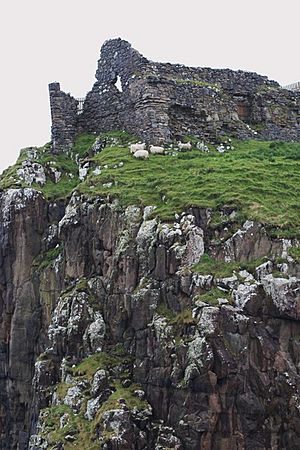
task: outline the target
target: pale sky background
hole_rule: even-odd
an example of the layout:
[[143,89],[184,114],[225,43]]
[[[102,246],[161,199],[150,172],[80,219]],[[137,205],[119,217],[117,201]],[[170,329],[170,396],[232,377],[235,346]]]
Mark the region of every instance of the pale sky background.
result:
[[161,62],[180,63],[193,66],[240,69],[258,72],[285,85],[300,80],[299,36],[300,24],[300,0],[204,0],[113,0],[2,0],[0,8],[1,92],[0,122],[1,126],[0,171],[15,161],[20,149],[27,146],[42,145],[50,140],[50,114],[48,100],[48,82],[59,81],[63,90],[81,98],[91,89],[101,46],[106,39],[120,37],[127,40],[148,59]]

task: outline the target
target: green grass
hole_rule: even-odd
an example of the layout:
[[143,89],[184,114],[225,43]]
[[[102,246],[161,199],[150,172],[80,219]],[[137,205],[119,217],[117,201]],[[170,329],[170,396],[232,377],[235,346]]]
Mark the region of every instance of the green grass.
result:
[[44,153],[41,157],[37,159],[37,162],[43,165],[44,167],[51,162],[55,162],[55,168],[62,173],[62,175],[58,183],[52,181],[47,177],[46,185],[42,186],[33,184],[32,187],[43,192],[43,193],[47,199],[52,200],[57,199],[55,200],[63,199],[69,196],[73,189],[77,186],[79,182],[78,173],[78,168],[75,160],[71,158],[68,154],[52,155],[51,149]]
[[[125,352],[122,344],[118,344],[107,352],[97,353],[85,359],[78,365],[71,369],[74,377],[82,377],[91,380],[96,371],[100,369],[104,369],[111,374],[114,373],[114,377],[113,385],[114,391],[100,408],[94,421],[95,426],[105,411],[106,411],[120,407],[118,400],[121,398],[125,399],[127,407],[131,409],[135,408],[139,409],[143,409],[147,407],[148,403],[140,399],[134,395],[134,390],[141,389],[141,386],[136,384],[132,384],[127,388],[122,387],[122,381],[130,376],[130,367],[132,363],[131,357]],[[65,384],[61,382],[58,386],[59,392],[65,392]]]
[[[108,353],[97,353],[83,360],[77,367],[70,369],[74,377],[74,384],[83,378],[84,379],[90,381],[95,373],[99,368],[103,368],[111,374],[114,374],[113,378],[114,380],[111,384],[113,391],[106,401],[101,405],[93,421],[89,421],[84,417],[87,401],[91,396],[88,386],[83,394],[84,400],[78,414],[74,414],[70,407],[64,404],[56,405],[43,409],[42,429],[40,433],[47,441],[50,449],[59,442],[63,442],[65,450],[76,448],[84,450],[95,450],[99,448],[98,431],[99,425],[105,412],[113,409],[120,408],[120,398],[124,399],[128,408],[141,410],[150,408],[148,402],[139,398],[135,395],[134,391],[142,387],[137,384],[132,384],[125,389],[122,384],[122,379],[130,377],[128,367],[131,363],[131,359],[125,352],[121,344],[114,346]],[[62,382],[57,384],[55,390],[58,397],[62,402],[71,385]],[[60,419],[65,414],[69,415],[67,423],[64,427],[60,428]],[[107,440],[111,437],[110,433],[105,433],[100,435],[102,440]],[[67,435],[72,435],[76,438],[73,442],[69,442],[66,438]],[[118,368],[115,373],[113,368]]]
[[272,274],[273,277],[276,278],[283,278],[288,279],[289,277],[288,275],[283,273],[284,272],[278,271],[273,271]]
[[84,376],[91,379],[97,370],[102,369],[108,370],[119,365],[125,365],[130,363],[130,357],[126,354],[121,346],[116,346],[108,352],[100,352],[93,355],[84,359],[81,363],[74,368],[72,370],[74,376]]
[[[131,142],[135,142],[139,140],[137,137],[126,132],[121,130],[115,130],[111,131],[102,133],[98,136],[101,140],[105,141],[107,146],[117,144],[121,146],[127,145]],[[97,135],[90,133],[91,134],[86,133],[78,135],[76,138],[74,146],[72,150],[73,155],[79,155],[79,158],[87,158],[90,156],[90,152],[91,148],[97,137]]]
[[204,254],[196,265],[192,266],[194,271],[205,275],[210,274],[218,278],[223,278],[232,276],[233,272],[239,270],[239,263],[233,262],[228,263],[223,260],[218,260],[212,257],[207,254]]
[[[43,429],[40,434],[45,438],[49,444],[49,450],[56,448],[56,444],[63,441],[65,450],[71,450],[75,448],[82,450],[95,450],[99,449],[99,443],[95,434],[93,431],[93,423],[84,418],[83,414],[74,414],[72,410],[66,405],[58,405],[56,406],[52,406],[43,410],[44,419],[43,422]],[[60,425],[60,418],[65,414],[69,415],[67,425],[61,428]],[[73,435],[77,438],[74,442],[69,442],[64,439],[68,435]]]
[[[221,155],[214,151],[204,154],[196,150],[172,156],[152,156],[146,161],[133,159],[127,148],[113,147],[107,148],[93,158],[94,163],[101,166],[108,165],[108,169],[103,169],[101,175],[91,176],[77,188],[84,194],[117,197],[123,206],[134,205],[156,205],[156,214],[164,220],[172,220],[175,212],[179,212],[191,206],[209,207],[217,209],[225,205],[235,207],[242,217],[258,221],[268,226],[273,233],[289,237],[299,236],[300,210],[298,196],[300,185],[300,144],[296,143],[276,145],[270,148],[269,142],[246,141],[234,143],[236,149]],[[114,186],[106,187],[102,185],[111,182]],[[122,161],[123,167],[113,167]]]
[[[109,146],[95,156],[91,156],[89,151],[96,137],[93,133],[78,136],[71,154],[52,155],[49,144],[39,149],[38,162],[46,164],[54,160],[58,170],[62,171],[61,180],[56,184],[48,179],[45,186],[32,186],[42,191],[48,199],[68,198],[76,187],[79,192],[92,196],[99,196],[119,199],[121,206],[136,205],[145,206],[152,205],[156,206],[155,214],[163,220],[172,220],[175,213],[181,212],[191,206],[208,207],[218,211],[225,205],[236,209],[239,218],[258,221],[265,225],[270,234],[280,237],[300,237],[300,207],[298,199],[298,193],[300,189],[300,143],[273,143],[250,140],[246,141],[233,140],[235,149],[221,155],[210,145],[210,152],[205,154],[195,149],[190,152],[180,153],[176,156],[167,155],[163,156],[151,155],[148,161],[137,160],[130,154],[126,146],[136,138],[122,131],[114,131],[101,134]],[[95,176],[91,175],[81,184],[78,178],[78,168],[75,161],[75,154],[88,159],[92,165],[102,167],[101,175]],[[15,166],[6,170],[0,178],[0,189],[17,186],[12,178],[25,156],[24,150]],[[183,140],[197,141],[191,136],[185,136]],[[113,183],[111,187],[104,184]],[[121,161],[124,165],[118,166]]]
[[[35,148],[38,157],[34,160],[45,168],[46,175],[46,182],[43,186],[33,183],[31,187],[42,192],[48,200],[58,200],[68,198],[76,187],[80,182],[78,174],[78,166],[76,162],[76,156],[84,160],[90,157],[90,150],[97,136],[93,134],[84,133],[77,136],[73,147],[71,151],[61,154],[53,154],[52,151],[51,143],[47,143],[44,147]],[[28,149],[26,148],[21,150],[19,157],[14,165],[5,170],[0,177],[0,190],[11,188],[29,187],[28,185],[17,176],[17,170],[22,167],[22,162],[28,159],[27,154]],[[100,138],[104,139],[108,144],[117,142],[121,145],[128,145],[129,142],[136,141],[136,137],[123,131],[112,131],[100,134]],[[48,174],[50,166],[61,172],[61,177],[58,183],[53,182]]]
[[89,156],[89,151],[95,141],[97,135],[93,134],[84,133],[79,135],[78,135],[75,140],[74,146],[71,152],[75,155],[79,154],[79,158],[84,158]]
[[32,187],[38,189],[36,190],[42,191],[45,196],[47,200],[58,200],[67,199],[71,194],[73,190],[78,184],[78,178],[70,179],[66,176],[63,176],[61,180],[56,184],[50,181],[45,184],[42,188],[33,184]]
[[81,277],[76,283],[75,287],[76,291],[81,292],[88,292],[89,290],[88,281],[85,277]]
[[298,263],[300,263],[300,247],[291,247],[288,252],[289,252],[289,255]]
[[163,304],[160,304],[156,310],[156,313],[161,316],[164,316],[167,320],[169,325],[174,326],[176,326],[191,325],[195,323],[195,319],[192,316],[192,311],[190,308],[186,308],[179,312],[176,312],[170,309],[166,304],[162,303]]
[[[79,182],[78,173],[78,168],[76,162],[67,153],[56,155],[52,154],[51,146],[47,143],[45,146],[35,149],[37,153],[37,157],[34,161],[44,166],[46,174],[50,171],[49,166],[53,167],[62,174],[60,179],[57,184],[48,176],[46,176],[46,183],[43,185],[33,183],[31,187],[43,193],[47,199],[52,200],[64,199],[68,197]],[[13,179],[18,179],[17,170],[22,167],[22,162],[27,159],[27,149],[23,149],[16,163],[4,171],[0,178],[0,190],[11,188],[29,187],[24,181],[17,181],[17,184]]]
[[224,278],[232,276],[234,272],[237,272],[241,270],[246,270],[252,274],[256,273],[254,269],[269,259],[266,257],[259,258],[251,261],[245,262],[226,262],[223,260],[219,260],[214,258],[207,254],[204,254],[196,265],[192,266],[194,271],[202,274],[210,274],[218,278]]
[[65,399],[64,398],[67,394],[69,388],[72,387],[71,385],[64,382],[60,382],[56,387],[56,393],[59,399],[61,400]]
[[274,260],[275,263],[278,263],[277,262],[276,258],[265,256],[260,258],[245,262],[240,262],[240,270],[245,270],[252,274],[253,275],[255,275],[255,269],[262,264],[268,261],[269,259]]
[[218,299],[220,298],[227,299],[231,304],[231,296],[229,292],[226,292],[216,287],[214,287],[205,293],[197,296],[198,297],[194,300],[199,300],[212,306],[218,306],[219,304]]
[[93,309],[98,311],[102,311],[102,307],[101,303],[98,302],[88,284],[88,280],[84,277],[82,277],[77,280],[75,284],[70,285],[64,290],[60,293],[61,298],[65,299],[69,302],[69,298],[79,293],[83,293],[87,294],[86,300],[88,301],[89,305],[93,307]]
[[136,142],[140,139],[136,136],[128,133],[123,130],[115,130],[109,132],[101,133],[100,136],[103,140],[104,138],[108,144],[117,141],[118,144],[122,146],[126,146],[130,143]]
[[198,321],[197,319],[193,317],[191,308],[184,308],[182,311],[178,312],[171,310],[166,304],[162,303],[158,307],[155,313],[165,318],[167,322],[167,325],[172,327],[172,334],[176,344],[179,344],[183,341],[188,342],[193,335],[190,332],[192,328],[197,325]]
[[18,169],[22,168],[22,162],[26,160],[27,158],[27,152],[30,148],[24,148],[23,150],[22,148],[15,164],[11,166],[4,170],[2,174],[0,176],[0,190],[2,190],[10,188],[17,188],[21,186],[22,188],[23,184],[21,181],[15,182],[16,181],[12,180],[18,178],[16,174]]
[[223,233],[222,235],[223,241],[225,236],[226,239],[226,234],[232,235],[232,232],[234,232],[238,230],[241,226],[244,220],[246,219],[240,211],[236,212],[233,218],[229,215],[227,214],[223,211],[217,209],[212,211],[209,223],[209,227],[212,229],[219,229],[223,230],[224,229],[226,225],[230,225],[230,231],[228,228],[228,233]]
[[43,253],[36,258],[33,263],[34,270],[36,270],[39,272],[41,272],[52,264],[62,251],[62,246],[58,246],[53,249],[51,249]]
[[141,386],[137,384],[131,384],[129,388],[124,388],[118,379],[114,384],[115,391],[111,394],[107,401],[102,405],[97,414],[96,419],[96,423],[100,419],[103,414],[107,411],[120,408],[119,399],[123,398],[126,402],[126,406],[131,410],[135,408],[139,410],[145,409],[148,405],[147,401],[141,400],[139,397],[135,396],[134,391],[141,389]]
[[214,258],[207,254],[204,254],[201,258],[199,262],[193,266],[193,271],[197,272],[201,274],[206,275],[210,274],[217,278],[222,278],[231,277],[234,272],[238,272],[242,270],[246,270],[250,273],[255,275],[255,268],[262,264],[268,260],[267,256],[250,261],[246,262],[226,262],[223,260],[219,260]]
[[[43,410],[44,417],[42,434],[47,440],[51,448],[51,446],[60,442],[64,442],[64,449],[67,450],[77,448],[81,450],[94,450],[99,449],[99,441],[97,437],[98,424],[102,421],[102,416],[107,411],[120,408],[119,399],[124,399],[129,410],[135,409],[140,410],[148,409],[149,405],[146,400],[142,400],[134,394],[134,391],[142,387],[137,384],[133,384],[128,388],[123,388],[121,383],[118,379],[114,384],[115,390],[103,404],[97,413],[93,421],[88,421],[84,416],[83,409],[79,414],[75,414],[68,406],[64,405],[52,406]],[[68,414],[68,424],[60,429],[60,419],[64,414]],[[67,435],[73,435],[77,438],[73,443],[65,440]],[[108,440],[110,436],[106,434],[101,436],[104,440]]]

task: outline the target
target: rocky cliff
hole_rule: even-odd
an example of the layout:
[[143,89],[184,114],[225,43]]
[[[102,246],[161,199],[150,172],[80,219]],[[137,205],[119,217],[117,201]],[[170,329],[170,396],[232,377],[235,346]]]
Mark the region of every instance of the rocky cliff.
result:
[[[196,147],[188,154],[177,154],[173,147],[167,156],[151,156],[149,161],[135,161],[128,153],[129,136],[117,134],[83,137],[68,156],[52,155],[48,147],[24,150],[16,165],[4,173],[1,180],[0,260],[1,266],[0,331],[1,348],[0,369],[0,448],[4,450],[81,449],[140,450],[153,449],[202,450],[300,449],[300,375],[300,281],[299,218],[295,209],[299,179],[299,145],[251,144],[253,149],[235,141],[235,148],[220,156],[213,148],[205,155]],[[274,176],[278,197],[272,197],[266,181],[259,189],[267,199],[268,210],[252,185],[244,180],[242,186],[257,194],[247,210],[240,202],[225,205],[225,192],[213,182],[219,163],[232,199],[239,191],[239,185],[233,190],[229,177],[246,162],[251,180],[251,161],[254,165],[253,178],[264,167],[270,167],[269,183]],[[173,166],[183,172],[180,187],[183,199],[191,181],[195,193],[207,174],[205,189],[219,205],[208,205],[204,194],[184,207],[176,197],[175,185],[181,173],[170,170]],[[159,191],[160,205],[147,193],[146,184],[154,191],[158,189],[159,166],[171,190]],[[279,165],[283,174],[288,170],[291,185],[280,182]],[[264,212],[264,221],[258,219],[257,210]],[[285,194],[285,217],[281,202]],[[139,173],[144,190],[139,191]],[[249,201],[243,190],[244,206]]]

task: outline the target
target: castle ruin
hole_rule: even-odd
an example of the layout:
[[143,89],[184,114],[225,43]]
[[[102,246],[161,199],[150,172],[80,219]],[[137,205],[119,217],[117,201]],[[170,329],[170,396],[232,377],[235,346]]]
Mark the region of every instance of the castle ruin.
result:
[[225,69],[198,68],[166,63],[156,63],[148,60],[121,38],[106,41],[102,47],[96,75],[96,82],[85,98],[78,100],[60,90],[60,83],[51,83],[49,87],[52,124],[52,132],[53,152],[58,153],[66,151],[72,147],[76,134],[83,132],[98,133],[120,129],[136,135],[148,143],[158,144],[167,143],[187,135],[194,135],[209,141],[217,141],[221,136],[228,135],[243,139],[253,138],[258,139],[292,141],[300,141],[300,92],[281,88],[279,84],[255,73]]

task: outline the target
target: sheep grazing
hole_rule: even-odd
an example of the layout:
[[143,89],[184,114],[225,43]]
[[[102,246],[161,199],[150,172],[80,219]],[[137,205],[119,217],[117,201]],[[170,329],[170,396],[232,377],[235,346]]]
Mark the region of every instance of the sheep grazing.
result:
[[150,145],[150,153],[153,154],[164,154],[164,149],[163,147]]
[[202,142],[198,142],[197,145],[197,149],[199,149],[201,151],[205,152],[209,152],[209,148],[205,145],[203,141]]
[[180,150],[187,151],[191,150],[192,146],[190,142],[185,143],[181,143],[179,140],[178,146]]
[[146,148],[146,144],[144,143],[137,143],[135,144],[131,144],[130,147],[130,153],[134,154],[136,152],[140,150],[145,150]]
[[146,150],[140,149],[142,150],[137,150],[134,154],[133,156],[136,158],[141,159],[148,159],[149,157],[149,152]]
[[222,144],[217,147],[217,151],[220,153],[224,153],[225,151],[225,146],[224,148],[223,144]]

